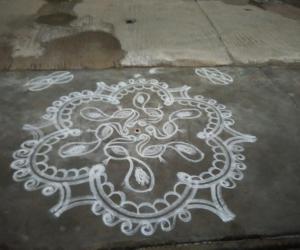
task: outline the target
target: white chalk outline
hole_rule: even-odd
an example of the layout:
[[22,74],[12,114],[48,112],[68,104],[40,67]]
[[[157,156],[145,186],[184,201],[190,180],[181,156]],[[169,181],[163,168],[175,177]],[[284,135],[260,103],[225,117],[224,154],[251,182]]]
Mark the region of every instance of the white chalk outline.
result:
[[[192,221],[190,209],[200,208],[208,210],[216,214],[225,222],[232,220],[235,216],[227,207],[222,197],[222,188],[234,188],[237,181],[243,178],[242,172],[245,168],[242,143],[256,141],[256,137],[238,132],[231,127],[234,123],[231,112],[223,105],[218,103],[214,100],[199,96],[190,97],[188,93],[189,87],[185,85],[178,88],[169,88],[168,84],[153,79],[147,80],[140,77],[109,86],[102,82],[97,83],[96,91],[85,90],[81,92],[73,92],[66,96],[62,96],[48,108],[40,123],[33,125],[25,125],[24,129],[32,133],[33,139],[25,141],[13,155],[14,159],[11,166],[15,171],[13,177],[15,181],[24,181],[24,188],[29,191],[41,189],[43,194],[48,196],[59,192],[59,201],[50,211],[57,217],[67,210],[77,206],[90,205],[94,214],[101,217],[105,225],[110,226],[120,225],[121,231],[127,235],[132,235],[139,231],[146,236],[152,235],[159,227],[164,231],[170,231],[174,228],[177,219],[186,222]],[[185,172],[177,172],[178,178],[171,191],[166,191],[163,197],[158,198],[151,202],[136,203],[127,199],[126,192],[147,193],[151,191],[155,185],[155,178],[150,165],[146,164],[147,159],[153,158],[165,162],[163,157],[166,149],[171,150],[182,157],[188,162],[194,163],[201,162],[205,156],[201,150],[189,142],[173,140],[178,133],[185,133],[176,121],[180,119],[200,119],[205,113],[208,122],[204,129],[197,132],[197,138],[207,145],[214,152],[212,165],[206,171],[202,171],[197,175],[190,175]],[[74,137],[74,141],[66,143],[60,147],[57,153],[61,158],[78,157],[92,153],[98,148],[102,148],[105,156],[104,160],[91,166],[84,166],[80,168],[59,168],[49,164],[49,154],[57,143]],[[106,168],[111,159],[129,162],[129,169],[124,179],[124,188],[127,192],[116,190],[115,185],[108,178]],[[78,142],[77,138],[84,132],[73,119],[73,113],[75,109],[80,111],[80,118],[96,124],[95,128],[85,130],[93,136],[91,140]],[[73,196],[72,188],[80,184],[89,185],[91,192],[82,196]],[[123,97],[131,93],[135,94],[132,100],[132,108],[122,108],[121,104]],[[101,110],[104,102],[119,108],[114,112],[109,114]],[[211,200],[199,198],[198,190],[210,189]],[[167,115],[162,108],[178,104],[182,108]],[[162,103],[158,106],[150,106],[150,101],[152,94],[158,96]],[[138,156],[132,156],[126,148],[131,143],[135,144],[135,149]],[[162,143],[151,145],[148,140],[153,137]],[[168,116],[161,128],[157,126],[164,116]],[[137,134],[131,130],[138,126],[142,129]],[[113,133],[119,135],[113,139],[109,139]],[[227,134],[226,139],[222,139],[222,133]],[[172,139],[167,142],[162,142],[166,139]],[[101,142],[106,140],[105,145]],[[48,132],[52,128],[53,132]]]
[[73,74],[67,71],[57,71],[48,75],[40,76],[34,78],[27,82],[25,85],[31,91],[40,91],[46,89],[55,84],[63,84],[71,82],[73,80],[74,76]]
[[228,85],[234,82],[233,78],[230,75],[223,72],[216,68],[196,68],[195,71],[196,74],[201,77],[209,80],[210,83],[217,85]]

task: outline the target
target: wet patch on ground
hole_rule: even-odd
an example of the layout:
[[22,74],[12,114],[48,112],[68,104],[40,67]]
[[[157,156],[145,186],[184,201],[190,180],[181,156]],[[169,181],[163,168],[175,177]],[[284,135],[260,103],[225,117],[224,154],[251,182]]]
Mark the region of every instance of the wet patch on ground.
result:
[[60,25],[66,25],[70,24],[73,20],[77,18],[76,14],[73,9],[74,9],[75,5],[82,1],[80,0],[73,0],[69,1],[61,0],[47,0],[47,1],[39,10],[37,14],[36,22],[38,23],[57,26]]
[[281,15],[281,16],[292,19],[296,20],[300,20],[300,9],[293,5],[288,3],[272,2],[266,2],[266,3],[259,1],[254,0],[250,0],[249,3],[250,4],[255,6],[266,11],[272,12],[272,13]]
[[[294,1],[277,2],[279,1],[271,1],[251,0],[222,0],[225,4],[236,5],[250,5],[255,6],[258,8],[278,14],[285,17],[297,20],[300,20],[300,8],[296,7],[300,7],[300,3],[299,2],[297,6]],[[250,11],[253,9],[247,8],[246,11]]]
[[65,37],[59,38],[42,44],[44,48],[44,53],[39,57],[15,57],[13,63],[12,68],[15,69],[25,68],[38,69],[64,69],[101,68],[108,68],[117,66],[124,55],[124,52],[121,47],[119,40],[109,33],[100,31],[87,31]]
[[286,4],[279,4],[273,3],[275,4],[268,4],[264,6],[264,9],[271,12],[278,14],[284,17],[296,20],[300,20],[300,8],[298,8],[292,5]]
[[224,3],[234,5],[247,5],[249,1],[250,0],[222,0]]
[[12,58],[11,56],[12,52],[12,48],[8,43],[4,42],[0,42],[0,70],[5,70],[9,69],[10,66],[12,62]]
[[68,24],[75,19],[76,19],[76,16],[68,13],[56,13],[47,15],[41,16],[40,16],[35,20],[39,23],[41,23],[51,25],[66,25]]

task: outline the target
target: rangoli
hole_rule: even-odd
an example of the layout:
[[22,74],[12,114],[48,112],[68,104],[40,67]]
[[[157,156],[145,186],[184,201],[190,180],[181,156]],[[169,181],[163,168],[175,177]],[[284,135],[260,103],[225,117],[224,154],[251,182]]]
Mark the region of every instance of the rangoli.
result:
[[41,190],[43,195],[48,196],[58,194],[59,199],[57,203],[50,211],[57,217],[66,211],[77,206],[88,205],[95,216],[101,217],[104,224],[111,227],[119,224],[122,234],[131,235],[140,232],[146,236],[152,235],[159,227],[162,231],[170,231],[175,228],[176,221],[191,222],[191,209],[206,209],[220,217],[225,222],[232,220],[235,216],[227,207],[222,197],[222,189],[233,189],[237,181],[242,180],[245,168],[242,143],[255,142],[255,136],[242,134],[233,129],[234,122],[231,112],[223,105],[212,99],[198,95],[189,96],[189,86],[171,87],[166,83],[153,79],[144,79],[140,74],[135,77],[112,86],[98,81],[96,91],[86,90],[79,92],[73,92],[54,101],[38,123],[31,125],[25,125],[24,129],[31,132],[33,138],[22,143],[21,148],[14,153],[14,160],[11,166],[15,171],[13,177],[15,181],[23,181],[26,190]]

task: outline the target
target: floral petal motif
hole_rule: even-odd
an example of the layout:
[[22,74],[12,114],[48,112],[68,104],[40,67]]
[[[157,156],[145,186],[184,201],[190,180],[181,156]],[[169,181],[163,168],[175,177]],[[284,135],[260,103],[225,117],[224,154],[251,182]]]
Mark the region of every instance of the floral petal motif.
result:
[[74,76],[74,75],[67,71],[58,71],[56,72],[51,73],[53,74],[48,75],[48,78],[50,78],[54,84],[62,84],[67,83],[73,80]]
[[122,109],[124,110],[117,111],[113,114],[113,118],[117,118],[122,119],[127,118],[133,114],[134,112],[134,110],[130,109]]
[[177,111],[176,111],[171,114],[170,116],[170,120],[183,119],[192,119],[199,118],[201,116],[201,112],[197,109],[182,109]]
[[148,93],[140,92],[138,93],[134,96],[133,101],[134,106],[138,108],[143,109],[146,104],[147,104],[150,99],[150,97]]
[[148,146],[143,149],[142,154],[145,157],[158,157],[164,153],[166,148],[166,146],[164,145],[158,144],[160,145],[152,145]]
[[194,162],[198,162],[202,161],[204,157],[204,153],[195,146],[191,144],[183,142],[172,142],[168,144],[168,147],[173,149],[174,150],[182,157],[189,161]]
[[82,117],[88,120],[95,121],[102,121],[106,120],[110,118],[110,116],[106,114],[102,111],[100,109],[93,107],[87,107],[80,110],[80,113]]
[[74,75],[67,71],[59,71],[48,74],[50,75],[41,76],[31,79],[30,81],[25,84],[25,86],[29,87],[29,90],[32,91],[38,91],[43,90],[49,87],[54,84],[62,84],[67,83],[73,80],[74,76]]
[[113,159],[122,159],[128,156],[129,155],[128,150],[124,147],[120,145],[111,145],[107,147],[106,148],[106,153]]
[[123,159],[127,159],[128,156],[129,158],[129,153],[126,147],[129,143],[132,143],[136,140],[129,138],[117,138],[112,140],[106,144],[104,150],[107,155],[112,159],[117,159],[115,160]]
[[111,136],[113,132],[113,128],[111,126],[104,124],[106,125],[101,125],[97,128],[96,135],[99,139],[104,140],[110,136]]
[[212,84],[223,85],[227,85],[233,83],[233,78],[229,75],[215,68],[197,68],[196,70],[195,68],[195,73],[199,76],[208,79]]
[[177,132],[177,125],[176,127],[175,123],[171,122],[167,121],[169,122],[164,123],[163,128],[163,132],[167,135],[171,135],[176,132]]
[[61,157],[64,158],[72,157],[76,157],[88,154],[92,152],[98,148],[101,143],[100,139],[99,141],[87,142],[89,143],[83,142],[76,142],[68,143],[64,145],[61,147],[60,148],[58,152]]
[[163,113],[160,109],[156,108],[146,108],[144,109],[145,113],[150,117],[147,118],[147,122],[148,121],[155,123],[159,122],[162,118],[163,117]]
[[142,186],[144,186],[150,183],[150,178],[148,174],[140,167],[136,167],[134,173],[135,171],[134,175],[135,175],[136,182]]
[[124,185],[129,189],[136,192],[142,193],[151,191],[153,188],[155,183],[155,179],[153,173],[151,169],[147,164],[140,160],[136,158],[128,158],[129,164],[130,162],[130,167],[128,172],[124,180]]

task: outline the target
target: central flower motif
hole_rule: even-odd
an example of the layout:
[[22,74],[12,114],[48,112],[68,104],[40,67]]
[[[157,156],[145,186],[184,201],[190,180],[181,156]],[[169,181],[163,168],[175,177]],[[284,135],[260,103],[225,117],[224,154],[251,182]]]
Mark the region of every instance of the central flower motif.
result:
[[[103,111],[99,107],[93,106],[88,106],[80,110],[81,117],[90,122],[96,122],[99,126],[94,130],[88,130],[93,133],[93,140],[89,142],[68,142],[59,149],[60,156],[64,158],[82,156],[90,153],[102,146],[106,157],[104,164],[106,167],[110,160],[128,161],[130,166],[123,182],[127,188],[136,192],[146,192],[152,190],[155,182],[155,178],[151,169],[143,159],[148,158],[156,158],[164,162],[163,155],[169,150],[173,150],[186,160],[193,162],[198,162],[202,160],[204,155],[200,149],[189,143],[181,141],[168,141],[178,133],[183,131],[178,126],[177,121],[185,119],[195,119],[201,117],[201,111],[194,108],[188,108],[175,111],[170,114],[164,113],[161,103],[155,107],[150,105],[151,97],[149,93],[143,92],[139,92],[134,95],[132,102],[132,108],[123,108],[118,105],[118,110],[110,114]],[[134,157],[129,148],[133,148],[139,157]],[[167,118],[165,122],[161,122],[166,115]],[[155,144],[151,143],[153,138],[156,142]],[[109,139],[107,143],[102,142]],[[163,125],[159,126],[160,122]]]

